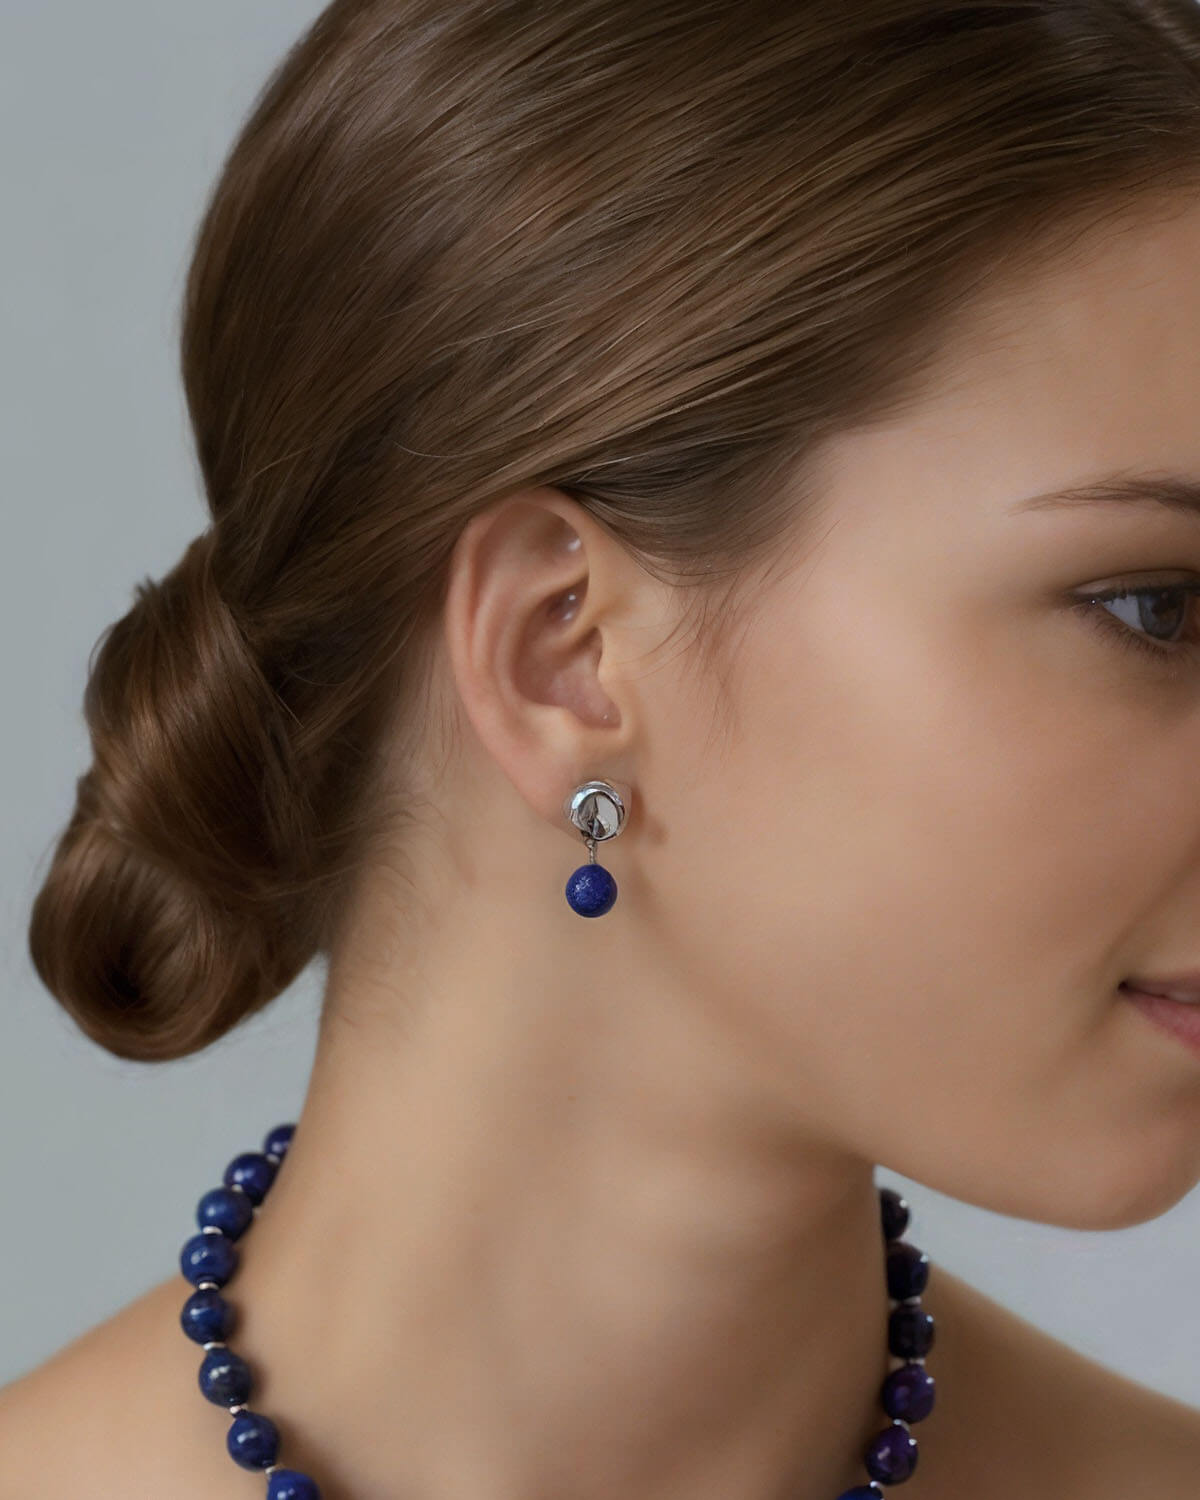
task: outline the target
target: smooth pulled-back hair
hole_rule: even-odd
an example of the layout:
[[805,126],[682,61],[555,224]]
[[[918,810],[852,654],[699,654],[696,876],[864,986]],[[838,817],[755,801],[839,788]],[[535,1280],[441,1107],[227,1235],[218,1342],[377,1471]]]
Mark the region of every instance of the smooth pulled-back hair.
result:
[[89,1037],[126,1059],[172,1059],[200,1050],[268,1002],[336,941],[359,872],[378,842],[404,848],[404,763],[421,743],[420,701],[451,548],[472,514],[526,484],[558,485],[696,610],[698,647],[718,660],[740,581],[803,527],[821,497],[811,461],[823,439],[901,409],[975,295],[1085,232],[1200,185],[1200,7],[1195,0],[654,0],[334,0],[283,59],[243,122],[199,223],[182,309],[182,373],[211,522],[162,580],[138,584],[131,609],[96,642],[84,703],[94,754],[32,910],[28,944],[39,976]]

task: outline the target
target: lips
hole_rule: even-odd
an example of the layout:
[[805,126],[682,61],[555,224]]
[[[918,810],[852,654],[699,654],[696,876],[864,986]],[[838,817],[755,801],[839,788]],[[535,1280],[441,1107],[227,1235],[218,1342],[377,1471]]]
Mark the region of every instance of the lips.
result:
[[1170,997],[1131,987],[1131,982],[1121,984],[1120,990],[1132,1010],[1139,1013],[1157,1028],[1170,1034],[1200,1058],[1200,1006],[1194,998],[1182,1003]]
[[1200,1004],[1200,973],[1190,972],[1156,978],[1142,978],[1132,977],[1122,982],[1120,988],[1162,997],[1189,1004]]

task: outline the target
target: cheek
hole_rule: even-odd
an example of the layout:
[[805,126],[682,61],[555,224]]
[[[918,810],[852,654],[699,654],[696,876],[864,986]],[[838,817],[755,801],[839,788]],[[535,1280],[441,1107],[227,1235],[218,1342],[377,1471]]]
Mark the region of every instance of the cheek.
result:
[[1200,1174],[1200,1086],[1193,1086],[1186,1110],[1166,1097],[1162,1062],[1116,1025],[1122,1004],[1112,994],[1173,862],[1146,836],[1171,803],[1162,780],[1090,698],[1072,708],[1055,688],[1002,661],[965,663],[892,636],[887,651],[827,669],[761,657],[739,686],[740,726],[723,759],[711,748],[690,765],[688,803],[670,808],[676,900],[663,913],[691,982],[728,1017],[732,1043],[746,1052],[798,1123],[954,1196],[1025,1217],[1095,1227],[1148,1201],[1167,1206]]

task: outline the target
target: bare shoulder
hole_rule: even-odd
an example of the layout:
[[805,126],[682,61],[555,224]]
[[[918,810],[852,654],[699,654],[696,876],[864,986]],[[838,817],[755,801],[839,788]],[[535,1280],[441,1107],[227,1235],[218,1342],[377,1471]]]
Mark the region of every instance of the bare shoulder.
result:
[[[1024,1500],[1139,1500],[1159,1495],[1196,1493],[1200,1477],[1200,1410],[1126,1377],[1075,1349],[945,1270],[939,1268],[924,1299],[937,1323],[937,1339],[926,1364],[937,1379],[939,1352],[946,1352],[946,1380],[938,1382],[938,1407],[920,1427],[929,1431],[929,1470],[934,1469],[940,1447],[946,1468],[960,1485],[969,1479],[975,1487],[968,1492],[992,1499],[988,1468],[997,1468],[996,1500],[1018,1495]],[[931,1425],[939,1416],[945,1417],[940,1434]],[[931,1487],[928,1500],[940,1500],[940,1493]]]
[[[84,1494],[103,1500],[134,1494],[169,1493],[184,1500],[187,1484],[218,1474],[225,1494],[236,1495],[239,1472],[224,1453],[222,1416],[200,1397],[196,1384],[197,1352],[180,1330],[177,1317],[188,1290],[181,1278],[172,1278],[155,1286],[70,1342],[28,1373],[0,1388],[0,1500],[65,1500]],[[174,1476],[163,1489],[165,1445],[170,1444],[169,1474]]]
[[66,1434],[86,1448],[96,1448],[104,1420],[105,1394],[112,1386],[97,1378],[106,1367],[120,1380],[120,1361],[109,1362],[130,1320],[132,1306],[119,1311],[77,1337],[26,1374],[0,1388],[0,1499],[42,1492],[54,1470]]

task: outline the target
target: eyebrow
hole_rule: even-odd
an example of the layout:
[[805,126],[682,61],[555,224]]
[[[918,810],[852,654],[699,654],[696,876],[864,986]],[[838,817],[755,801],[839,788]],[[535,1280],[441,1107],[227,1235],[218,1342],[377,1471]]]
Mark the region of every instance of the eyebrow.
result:
[[1053,509],[1078,506],[1149,505],[1194,516],[1200,515],[1200,477],[1183,474],[1141,474],[1119,471],[1094,478],[1069,487],[1033,495],[1018,502],[1012,509],[1019,511]]

